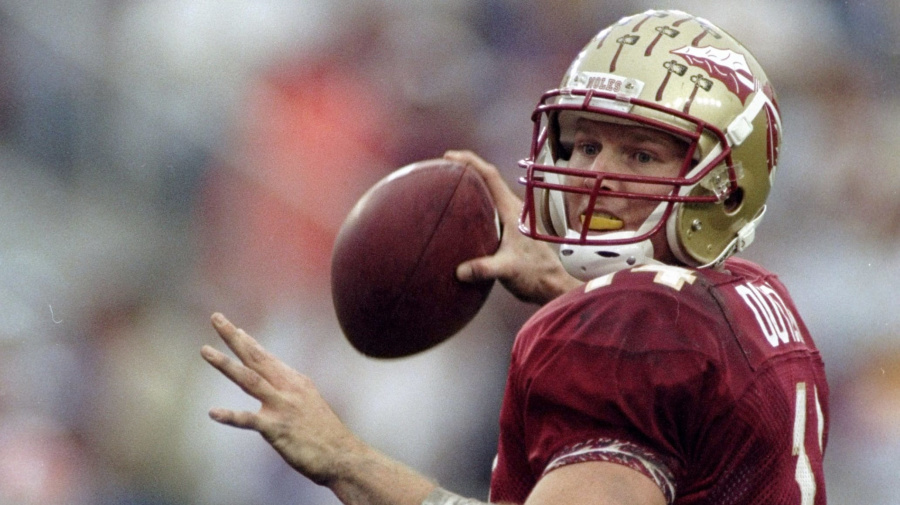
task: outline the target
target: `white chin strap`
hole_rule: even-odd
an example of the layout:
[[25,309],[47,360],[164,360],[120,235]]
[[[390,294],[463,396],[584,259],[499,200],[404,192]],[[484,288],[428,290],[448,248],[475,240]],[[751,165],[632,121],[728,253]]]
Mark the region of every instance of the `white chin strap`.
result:
[[[642,241],[619,245],[582,245],[564,244],[560,246],[559,253],[560,259],[564,267],[569,274],[583,281],[587,281],[634,266],[658,263],[654,258],[654,248],[649,238]],[[663,202],[654,209],[653,213],[645,220],[639,230],[605,233],[602,238],[606,240],[628,239],[644,234],[651,229],[658,223],[665,211],[667,203]],[[565,237],[575,239],[580,238],[580,233],[568,228]]]

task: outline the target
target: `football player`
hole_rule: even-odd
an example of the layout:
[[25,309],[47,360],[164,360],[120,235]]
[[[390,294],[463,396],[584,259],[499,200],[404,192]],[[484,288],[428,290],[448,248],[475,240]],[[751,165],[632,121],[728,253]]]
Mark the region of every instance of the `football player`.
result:
[[[760,65],[745,47],[707,20],[676,11],[650,11],[623,19],[600,32],[573,61],[559,88],[543,95],[534,113],[534,137],[530,156],[523,163],[524,202],[517,198],[493,167],[469,151],[449,152],[445,157],[474,166],[488,182],[506,227],[499,253],[460,265],[456,275],[465,281],[497,277],[517,296],[544,305],[521,330],[514,344],[500,421],[501,432],[489,499],[494,502],[540,504],[826,504],[822,462],[828,436],[828,388],[820,355],[783,284],[760,266],[733,256],[753,241],[777,167],[782,123],[774,91]],[[263,404],[257,413],[212,409],[211,418],[224,424],[259,431],[299,473],[332,489],[343,502],[440,505],[481,503],[449,492],[403,465],[373,450],[345,428],[307,379],[268,353],[218,313],[212,323],[240,362],[206,346],[201,353],[209,362]]]

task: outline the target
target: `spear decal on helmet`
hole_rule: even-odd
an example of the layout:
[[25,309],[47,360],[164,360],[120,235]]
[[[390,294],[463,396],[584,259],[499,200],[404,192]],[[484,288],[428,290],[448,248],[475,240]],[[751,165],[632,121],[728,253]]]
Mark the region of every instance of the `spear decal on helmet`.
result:
[[663,18],[668,17],[668,13],[659,11],[647,11],[646,16],[633,27],[632,32],[636,32],[639,31],[644,22],[652,18]]
[[674,60],[668,60],[663,65],[667,72],[656,94],[656,101],[661,101],[663,93],[669,81],[670,77],[673,73],[679,76],[684,76],[688,69],[687,65],[682,64]]
[[714,27],[707,21],[701,18],[690,16],[676,21],[671,25],[674,27],[678,27],[685,22],[693,20],[697,22],[702,29],[701,33],[693,39],[690,45],[693,46],[698,46],[700,42],[707,34],[711,35],[716,39],[721,39],[722,35],[718,33]]
[[663,36],[667,36],[673,38],[677,36],[680,32],[668,26],[659,26],[654,29],[659,33],[654,39],[648,46],[645,52],[645,56],[651,56],[653,49],[657,43]]
[[695,17],[690,15],[687,15],[687,16],[672,23],[672,26],[677,27],[686,22],[695,19]]
[[719,49],[708,46],[701,48],[697,47],[688,46],[671,51],[672,54],[677,54],[686,60],[690,65],[702,68],[707,71],[710,77],[723,83],[726,88],[738,96],[742,103],[746,103],[747,97],[758,88],[758,83],[750,71],[746,59],[743,55],[730,50]]
[[597,49],[601,48],[603,44],[608,36],[611,30],[609,29],[605,29],[600,34],[599,33],[597,38],[598,40],[596,47]]
[[690,108],[700,88],[707,92],[713,87],[713,81],[707,79],[701,74],[696,74],[691,76],[691,81],[694,85],[694,88],[690,96],[683,107],[683,111],[685,114],[689,113]]
[[624,45],[635,45],[641,37],[637,35],[625,35],[625,36],[618,38],[616,42],[620,45],[619,46],[611,62],[609,71],[614,73],[616,66],[617,60],[621,53],[622,49]]
[[637,15],[621,18],[616,24],[608,27],[602,30],[597,36],[598,41],[596,47],[597,49],[601,48],[603,44],[611,32],[614,28],[619,27],[625,26],[629,24],[633,18],[637,17]]
[[716,39],[720,39],[723,37],[717,31],[708,24],[698,20],[698,22],[704,30],[692,41],[691,46],[698,46],[700,42],[707,34],[712,35]]

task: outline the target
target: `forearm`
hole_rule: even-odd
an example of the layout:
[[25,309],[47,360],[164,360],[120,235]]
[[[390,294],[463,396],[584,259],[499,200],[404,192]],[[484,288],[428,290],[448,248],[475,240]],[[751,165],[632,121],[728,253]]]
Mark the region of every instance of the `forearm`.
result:
[[387,457],[368,447],[366,454],[360,453],[346,459],[346,469],[342,469],[342,476],[328,485],[344,505],[489,505],[485,502],[460,496],[439,487],[433,482],[404,465]]
[[334,478],[329,482],[324,482],[345,505],[421,505],[427,496],[437,487],[435,483],[408,467],[367,446],[351,454],[345,455]]

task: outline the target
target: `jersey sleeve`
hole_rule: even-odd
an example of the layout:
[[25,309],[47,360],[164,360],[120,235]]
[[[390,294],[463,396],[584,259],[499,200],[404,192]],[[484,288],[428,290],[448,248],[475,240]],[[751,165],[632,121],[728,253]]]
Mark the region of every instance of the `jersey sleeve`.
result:
[[515,353],[523,365],[515,380],[523,411],[523,431],[532,470],[542,474],[568,464],[586,461],[605,461],[626,465],[654,480],[671,504],[678,475],[691,466],[692,455],[711,417],[727,415],[727,410],[734,402],[721,376],[721,336],[730,333],[716,302],[694,276],[689,283],[660,283],[655,275],[625,272],[612,284],[566,301],[562,309],[535,319],[523,334]]

